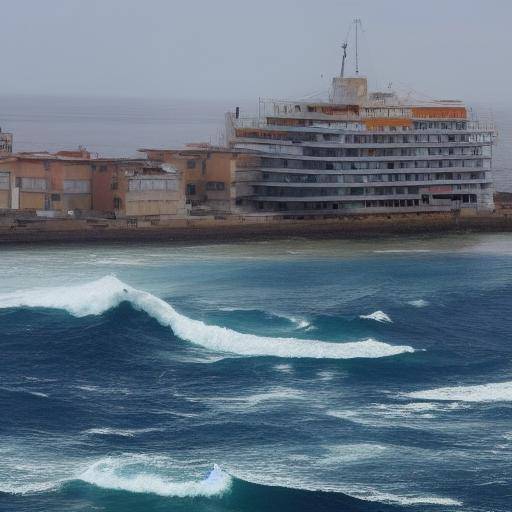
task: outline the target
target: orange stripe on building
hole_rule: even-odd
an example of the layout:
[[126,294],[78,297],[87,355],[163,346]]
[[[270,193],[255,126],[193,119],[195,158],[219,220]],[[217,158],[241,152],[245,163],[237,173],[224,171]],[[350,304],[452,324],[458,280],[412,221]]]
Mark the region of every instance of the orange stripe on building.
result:
[[379,130],[385,127],[403,127],[408,128],[412,127],[412,123],[411,119],[395,118],[368,118],[363,121],[366,126],[367,130]]
[[417,118],[460,118],[465,119],[467,116],[467,112],[465,107],[412,107],[412,117]]

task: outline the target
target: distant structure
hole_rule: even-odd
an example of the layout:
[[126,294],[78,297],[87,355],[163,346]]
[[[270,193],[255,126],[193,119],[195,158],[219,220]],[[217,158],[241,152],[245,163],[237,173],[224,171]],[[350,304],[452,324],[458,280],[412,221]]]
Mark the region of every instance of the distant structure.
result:
[[280,215],[292,218],[315,215],[358,213],[472,211],[493,210],[493,182],[491,172],[492,146],[495,135],[494,127],[471,119],[465,105],[458,101],[413,101],[399,97],[389,89],[384,92],[368,92],[367,78],[359,74],[358,30],[361,26],[360,20],[354,20],[356,41],[355,76],[347,77],[345,66],[347,42],[342,45],[343,55],[340,75],[333,78],[329,99],[323,102],[300,101],[260,100],[259,116],[250,118],[228,113],[226,117],[226,145],[231,151],[252,156],[251,164],[247,166],[247,158],[237,166],[235,178],[237,211]]
[[11,133],[3,132],[1,128],[0,129],[0,156],[3,155],[11,154],[12,152],[13,141],[13,137]]

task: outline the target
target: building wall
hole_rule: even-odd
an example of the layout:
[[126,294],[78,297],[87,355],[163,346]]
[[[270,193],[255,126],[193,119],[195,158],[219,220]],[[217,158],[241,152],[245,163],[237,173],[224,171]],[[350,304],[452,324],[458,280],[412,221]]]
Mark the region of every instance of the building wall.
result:
[[206,148],[181,150],[147,151],[148,159],[161,161],[171,165],[182,173],[184,181],[184,192],[188,203],[195,207],[205,207],[213,210],[226,212],[231,211],[235,200],[234,175],[236,167],[236,154],[228,151],[216,151]]
[[179,171],[175,173],[170,173],[154,170],[147,170],[147,172],[131,176],[127,176],[123,181],[121,189],[124,191],[124,202],[123,206],[124,214],[129,217],[148,216],[161,216],[165,217],[186,216],[186,203],[182,175]]
[[117,166],[103,163],[96,163],[92,165],[91,179],[92,199],[92,209],[101,212],[114,212],[114,199],[116,192],[113,187],[117,180],[118,170]]

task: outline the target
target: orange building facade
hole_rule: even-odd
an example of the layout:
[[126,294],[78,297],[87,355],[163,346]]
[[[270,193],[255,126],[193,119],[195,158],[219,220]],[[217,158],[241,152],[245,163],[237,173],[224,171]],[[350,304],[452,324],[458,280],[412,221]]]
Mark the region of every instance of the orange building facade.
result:
[[54,153],[21,153],[0,157],[0,210],[28,210],[47,217],[67,215],[77,216],[84,215],[115,217],[140,217],[150,216],[169,217],[184,216],[186,212],[184,183],[179,172],[164,170],[159,163],[153,163],[143,159],[120,159],[94,158],[85,150],[56,152]]

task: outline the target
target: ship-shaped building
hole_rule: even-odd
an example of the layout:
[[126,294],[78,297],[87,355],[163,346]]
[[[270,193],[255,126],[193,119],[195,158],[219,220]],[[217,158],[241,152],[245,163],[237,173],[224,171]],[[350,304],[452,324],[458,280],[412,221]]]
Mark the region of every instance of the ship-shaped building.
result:
[[342,73],[333,79],[329,99],[321,102],[260,100],[259,115],[251,118],[243,118],[238,111],[226,115],[226,135],[229,148],[246,157],[238,160],[236,175],[236,209],[240,212],[257,212],[295,217],[331,214],[401,212],[439,212],[469,209],[476,210],[493,210],[492,147],[495,132],[492,125],[478,122],[463,103],[458,101],[417,101],[401,98],[389,90],[385,92],[368,92],[367,78],[360,76],[344,77],[344,59]]

